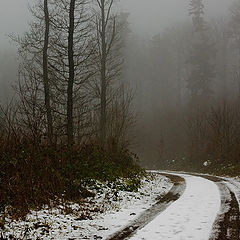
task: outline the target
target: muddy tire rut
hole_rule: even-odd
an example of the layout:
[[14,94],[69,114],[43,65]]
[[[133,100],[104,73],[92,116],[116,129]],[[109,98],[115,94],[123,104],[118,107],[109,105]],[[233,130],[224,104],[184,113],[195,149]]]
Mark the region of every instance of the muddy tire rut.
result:
[[162,212],[175,201],[178,200],[185,190],[186,186],[185,180],[182,177],[170,174],[161,173],[161,175],[163,175],[170,179],[173,183],[174,184],[173,186],[167,194],[163,196],[159,196],[156,203],[150,208],[143,212],[139,217],[134,220],[128,225],[108,238],[107,240],[122,240],[127,239],[133,235],[136,231],[141,229],[145,226],[151,221],[158,215]]
[[239,204],[234,192],[229,188],[227,184],[227,180],[222,179],[222,178],[209,175],[197,174],[187,174],[190,175],[197,176],[208,179],[209,180],[216,183],[219,189],[221,197],[221,209],[219,214],[218,215],[214,224],[212,234],[209,240],[240,240],[240,217]]
[[239,240],[240,238],[240,219],[239,204],[234,192],[228,187],[227,182],[227,181],[217,177],[209,176],[200,176],[206,178],[216,183],[218,186],[220,190],[221,198],[221,212],[218,216],[213,227],[213,233],[210,239],[211,240]]

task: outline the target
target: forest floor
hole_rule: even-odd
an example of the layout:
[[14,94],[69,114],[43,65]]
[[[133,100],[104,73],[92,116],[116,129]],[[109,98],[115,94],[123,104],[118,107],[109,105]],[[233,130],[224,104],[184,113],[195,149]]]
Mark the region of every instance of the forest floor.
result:
[[7,239],[37,239],[99,239],[118,240],[122,239],[141,240],[165,239],[184,240],[190,239],[201,240],[239,240],[240,222],[239,206],[240,204],[240,179],[215,177],[207,175],[163,172],[154,171],[150,173],[148,178],[142,179],[142,186],[139,192],[119,192],[117,196],[111,194],[111,190],[106,186],[99,183],[99,187],[104,191],[97,193],[95,199],[90,199],[82,205],[67,203],[58,206],[49,210],[47,208],[40,211],[31,212],[27,217],[25,221],[13,221],[9,219],[6,220],[3,236]]

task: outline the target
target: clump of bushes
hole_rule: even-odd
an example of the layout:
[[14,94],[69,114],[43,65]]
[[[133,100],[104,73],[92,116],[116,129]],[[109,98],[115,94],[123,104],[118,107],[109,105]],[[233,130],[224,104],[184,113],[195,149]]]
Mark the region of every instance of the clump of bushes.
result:
[[137,157],[128,150],[123,150],[115,152],[106,149],[96,144],[86,144],[81,146],[69,148],[66,146],[59,146],[51,147],[47,145],[33,145],[21,140],[21,144],[0,149],[0,212],[3,213],[8,209],[8,213],[14,218],[24,217],[28,213],[30,209],[40,208],[47,204],[61,200],[65,201],[78,201],[81,199],[94,196],[93,192],[89,192],[85,186],[95,180],[106,181],[114,183],[120,178],[126,179],[123,184],[117,187],[125,190],[136,191],[140,183],[140,177],[145,173],[137,164]]

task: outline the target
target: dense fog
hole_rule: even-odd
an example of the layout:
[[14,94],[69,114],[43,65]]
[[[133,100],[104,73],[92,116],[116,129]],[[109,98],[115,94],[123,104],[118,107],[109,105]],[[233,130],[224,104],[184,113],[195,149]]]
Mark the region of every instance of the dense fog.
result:
[[[116,10],[122,13],[127,13],[127,29],[124,33],[124,58],[122,78],[133,94],[132,110],[135,116],[135,126],[130,131],[131,148],[139,154],[140,160],[143,164],[149,167],[160,166],[166,167],[170,162],[183,161],[187,158],[197,162],[201,158],[200,164],[211,158],[225,158],[221,154],[212,151],[218,143],[210,140],[216,133],[211,129],[218,119],[218,115],[229,109],[232,121],[237,121],[234,116],[238,114],[235,110],[240,93],[239,73],[240,61],[239,33],[240,5],[234,5],[239,9],[233,13],[233,1],[219,0],[203,1],[204,7],[200,17],[203,18],[204,25],[203,29],[194,29],[197,25],[193,20],[195,14],[190,14],[190,0],[122,0],[116,2]],[[28,9],[26,0],[2,0],[0,12],[0,27],[1,31],[0,40],[0,99],[5,104],[14,93],[11,88],[17,80],[18,66],[18,59],[16,43],[10,42],[9,34],[21,35],[29,29],[28,22],[32,17]],[[205,74],[206,86],[196,86],[191,80],[199,77],[194,69],[199,68],[204,70],[198,74]],[[233,123],[227,141],[229,145],[237,141],[231,135],[236,129]],[[208,136],[204,135],[206,131],[214,135]],[[195,125],[200,125],[197,130]],[[199,155],[199,151],[205,154]]]
[[[180,21],[190,21],[188,13],[188,0],[148,0],[149,1],[141,0],[123,0],[117,1],[118,7],[121,10],[130,13],[129,19],[131,31],[136,34],[143,36],[147,34],[147,38],[158,33]],[[0,19],[0,27],[1,31],[0,36],[0,40],[1,44],[9,41],[6,35],[12,32],[16,32],[20,34],[27,29],[27,22],[31,19],[31,15],[28,10],[28,5],[33,3],[35,1],[23,0],[1,0]],[[231,5],[232,0],[227,1],[223,0],[210,0],[205,2],[206,14],[209,20],[216,18],[216,17],[223,18],[228,15],[229,6]]]

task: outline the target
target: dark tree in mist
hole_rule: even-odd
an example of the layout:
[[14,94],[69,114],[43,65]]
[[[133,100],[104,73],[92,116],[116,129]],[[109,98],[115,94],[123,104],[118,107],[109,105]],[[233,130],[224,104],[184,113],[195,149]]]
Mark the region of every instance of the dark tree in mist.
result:
[[199,104],[201,102],[205,102],[211,98],[213,93],[211,87],[212,82],[214,78],[214,70],[213,61],[215,53],[215,49],[214,45],[211,41],[209,35],[209,30],[207,24],[204,20],[204,9],[203,0],[191,0],[189,13],[192,17],[193,21],[193,44],[189,60],[191,67],[191,72],[189,77],[187,81],[187,87],[190,91],[191,95],[191,102]]
[[75,0],[71,0],[70,2],[69,17],[68,39],[68,55],[69,75],[67,91],[67,128],[68,144],[71,145],[73,144],[73,130],[74,126],[73,125],[73,90],[75,74],[74,59],[74,52],[73,48],[74,44],[74,32],[75,26],[74,22],[75,18],[74,14],[75,12]]
[[[85,0],[68,1],[64,0],[38,1],[36,5],[31,9],[34,19],[30,24],[30,30],[24,34],[22,38],[15,38],[19,46],[19,54],[20,60],[18,90],[22,104],[20,108],[24,119],[28,119],[28,127],[35,125],[35,121],[40,124],[41,120],[44,127],[39,128],[40,135],[45,136],[47,132],[48,138],[52,140],[54,134],[54,143],[65,141],[67,136],[69,146],[73,143],[73,136],[82,139],[86,129],[86,119],[89,119],[89,113],[87,105],[86,93],[83,86],[92,74],[89,73],[89,58],[93,51],[90,35],[91,30],[89,17],[90,13],[87,10]],[[36,116],[36,112],[39,112],[38,116],[44,115],[46,119],[38,117],[33,118],[32,116]]]
[[204,17],[203,19],[204,11],[204,7],[203,0],[191,0],[189,5],[190,5],[189,13],[192,17],[194,27],[194,31],[199,32],[203,31],[204,29]]
[[232,4],[232,5],[230,9],[231,13],[231,23],[230,21],[231,26],[232,36],[234,40],[234,48],[237,54],[236,53],[237,58],[235,59],[235,63],[233,64],[235,73],[234,74],[234,79],[236,82],[238,86],[238,97],[240,97],[240,1],[238,0]]
[[48,55],[49,41],[50,21],[48,6],[48,0],[44,0],[44,10],[45,30],[44,38],[43,57],[43,76],[44,90],[45,100],[45,104],[47,115],[47,129],[48,139],[50,143],[52,143],[53,133],[53,122],[51,109],[50,96],[49,76],[48,75]]
[[[106,0],[97,0],[97,3],[99,7],[100,13],[100,15],[98,21],[98,29],[97,29],[99,36],[100,43],[99,45],[100,49],[100,53],[101,69],[100,68],[101,76],[101,80],[100,95],[101,99],[100,104],[101,108],[100,117],[100,137],[103,143],[104,142],[106,141],[106,119],[107,91],[107,78],[106,74],[107,68],[107,54],[108,49],[107,44],[107,27],[109,26],[110,18],[110,14],[113,3],[113,0],[110,1],[109,6]],[[115,22],[113,22],[113,29],[112,38],[114,39],[115,32],[114,31],[115,26]]]
[[121,36],[120,32],[121,26],[120,20],[118,15],[113,13],[114,0],[95,0],[97,5],[95,13],[96,19],[95,23],[96,32],[97,58],[96,67],[97,65],[97,75],[100,79],[100,83],[97,87],[99,93],[100,103],[100,122],[99,126],[100,134],[100,139],[103,145],[106,143],[108,133],[107,132],[107,127],[108,117],[107,119],[109,101],[114,98],[110,95],[115,93],[112,92],[113,86],[120,74],[122,69],[121,44]]
[[90,78],[94,73],[90,71],[90,66],[92,63],[93,46],[92,41],[92,29],[90,20],[91,16],[88,1],[84,0],[53,0],[53,7],[56,12],[52,17],[51,56],[50,66],[53,82],[55,94],[54,95],[54,102],[56,106],[57,121],[59,122],[59,134],[64,134],[65,130],[68,141],[68,145],[72,145],[75,140],[81,141],[89,131],[89,125],[91,121],[89,116],[91,107],[89,101],[88,93],[86,90],[86,85]]

